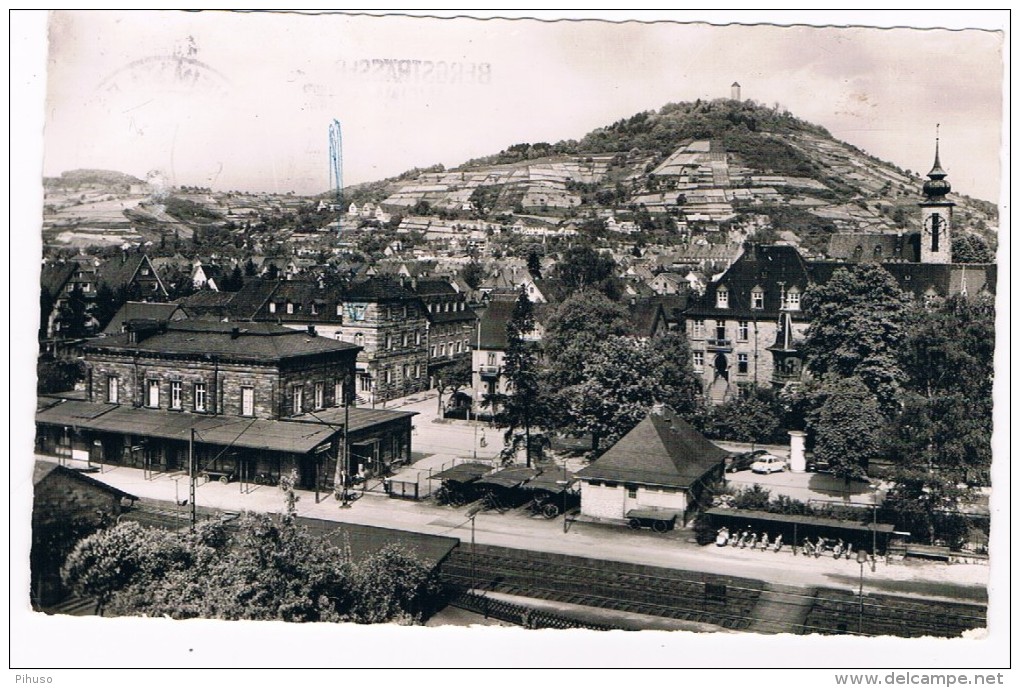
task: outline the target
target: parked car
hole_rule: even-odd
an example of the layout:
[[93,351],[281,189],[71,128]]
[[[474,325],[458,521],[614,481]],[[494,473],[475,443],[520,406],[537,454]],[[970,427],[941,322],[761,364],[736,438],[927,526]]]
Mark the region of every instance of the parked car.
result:
[[781,472],[785,470],[786,466],[786,462],[782,459],[776,456],[766,453],[753,462],[750,469],[755,473],[760,473],[769,474],[775,472]]
[[765,450],[757,450],[748,452],[729,457],[725,460],[725,471],[731,473],[743,470],[747,470],[751,468],[753,463],[761,457],[769,453]]
[[828,462],[823,460],[819,460],[814,457],[814,455],[807,456],[806,465],[807,472],[819,472],[826,473],[831,472],[831,468]]

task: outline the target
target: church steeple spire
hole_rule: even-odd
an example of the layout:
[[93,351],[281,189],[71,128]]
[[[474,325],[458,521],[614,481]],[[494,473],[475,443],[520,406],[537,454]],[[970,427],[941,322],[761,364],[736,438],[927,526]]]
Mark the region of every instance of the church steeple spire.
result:
[[929,179],[924,183],[923,188],[924,194],[931,200],[940,200],[951,191],[951,187],[948,181],[945,180],[947,173],[943,170],[940,162],[939,147],[939,126],[937,123],[936,128],[936,137],[935,158],[933,167],[928,174]]
[[939,131],[937,124],[936,131],[936,141],[934,165],[923,185],[924,200],[920,204],[922,212],[922,224],[920,262],[924,263],[947,264],[951,262],[951,246],[952,210],[954,203],[948,200],[947,196],[951,190],[950,184],[946,179],[947,174],[940,164]]

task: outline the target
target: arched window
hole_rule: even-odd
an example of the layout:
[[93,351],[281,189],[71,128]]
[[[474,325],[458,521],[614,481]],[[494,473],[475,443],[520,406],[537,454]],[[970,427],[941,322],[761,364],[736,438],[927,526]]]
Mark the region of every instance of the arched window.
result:
[[859,245],[854,248],[853,254],[853,258],[852,256],[853,261],[858,262],[860,261],[863,255],[863,246]]

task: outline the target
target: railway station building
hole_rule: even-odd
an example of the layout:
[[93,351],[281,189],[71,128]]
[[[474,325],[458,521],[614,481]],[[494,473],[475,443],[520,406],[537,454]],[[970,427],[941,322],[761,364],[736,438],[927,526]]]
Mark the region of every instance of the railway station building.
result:
[[134,320],[126,324],[124,333],[90,340],[82,346],[87,370],[84,399],[41,400],[37,416],[36,452],[95,465],[125,465],[153,472],[188,471],[192,457],[197,471],[209,479],[274,482],[296,470],[299,488],[329,488],[344,475],[382,476],[395,464],[410,461],[411,413],[347,407],[353,399],[357,346],[269,323],[227,323],[189,320],[175,321]]

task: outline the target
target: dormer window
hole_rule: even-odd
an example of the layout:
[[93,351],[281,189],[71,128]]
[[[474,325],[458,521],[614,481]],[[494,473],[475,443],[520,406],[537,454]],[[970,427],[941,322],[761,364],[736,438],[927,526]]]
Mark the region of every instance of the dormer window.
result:
[[801,293],[795,286],[786,294],[786,305],[788,310],[800,310],[801,300]]
[[286,307],[286,311],[289,315],[294,313],[294,304],[290,302],[287,302]]
[[729,293],[726,286],[720,286],[716,292],[716,308],[729,308]]
[[751,308],[757,310],[764,310],[764,290],[760,287],[756,287],[751,292]]
[[276,313],[277,308],[275,307],[277,306],[275,302],[269,302],[269,312],[272,313]]
[[342,304],[338,304],[337,303],[335,312],[338,317],[342,316]]

